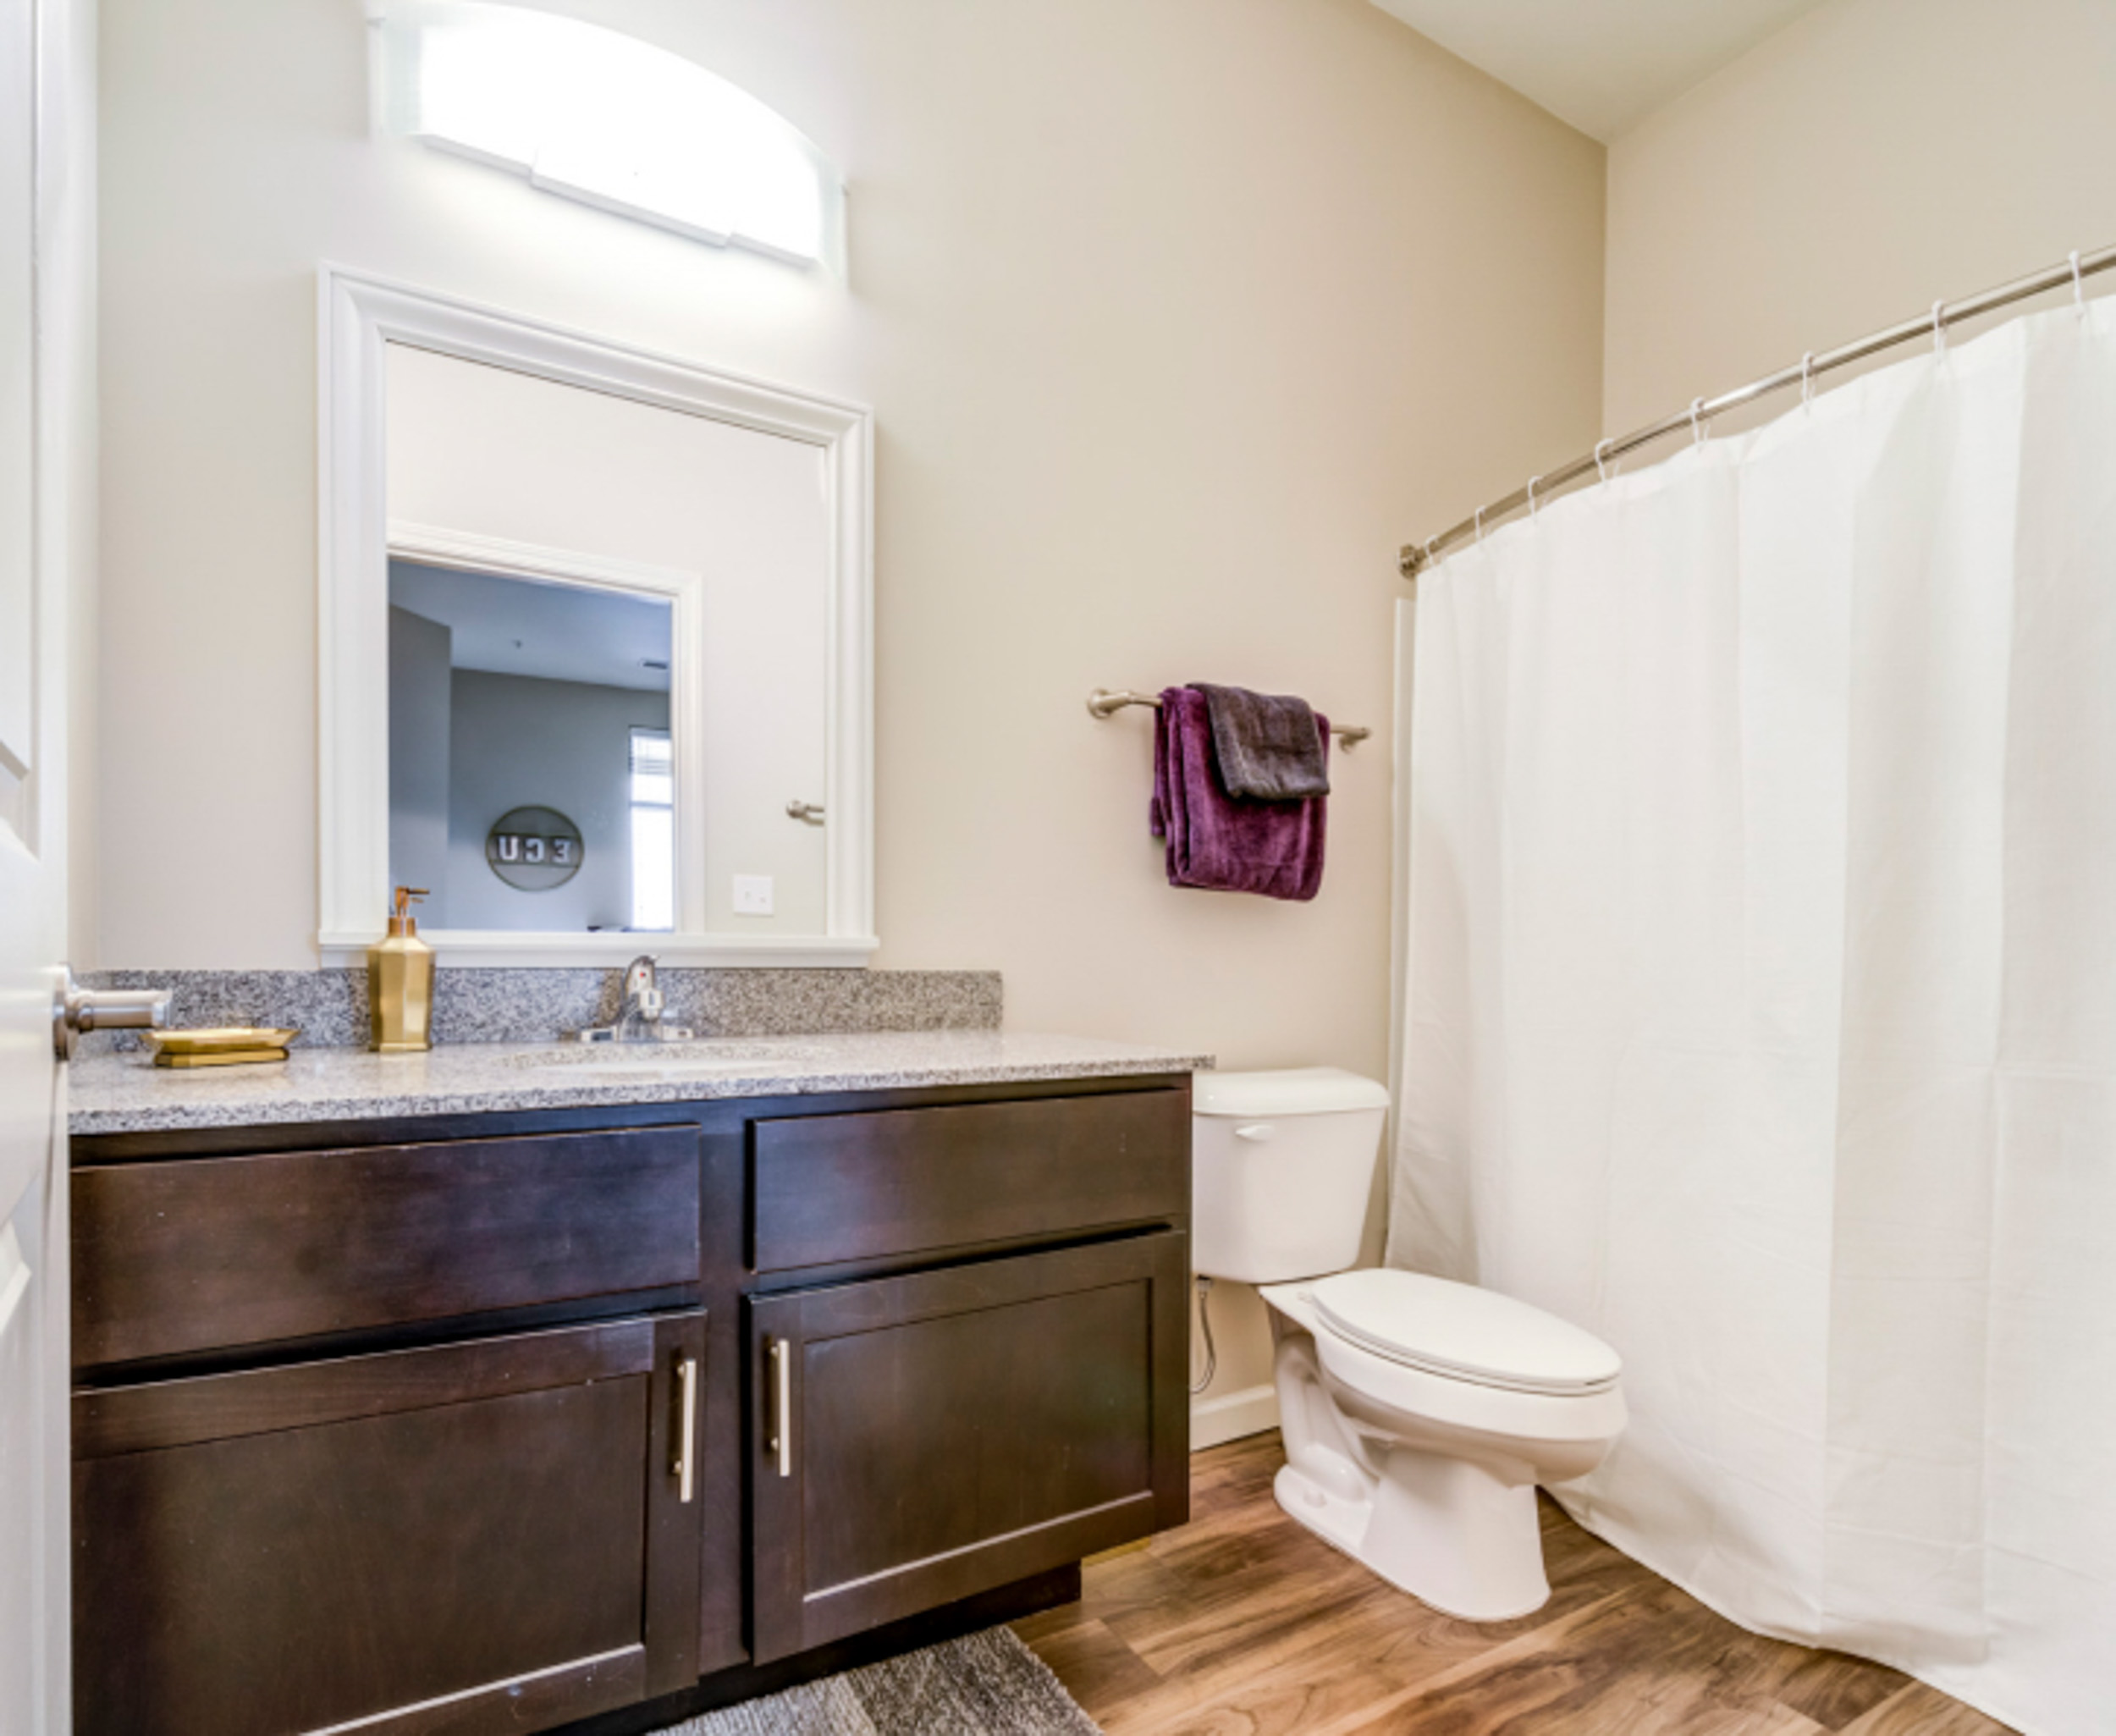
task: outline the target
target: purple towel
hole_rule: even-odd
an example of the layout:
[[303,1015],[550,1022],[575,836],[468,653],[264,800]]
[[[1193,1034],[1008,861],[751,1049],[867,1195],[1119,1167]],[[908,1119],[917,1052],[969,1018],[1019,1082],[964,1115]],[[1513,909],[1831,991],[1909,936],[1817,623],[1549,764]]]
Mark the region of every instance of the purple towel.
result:
[[[1171,885],[1254,893],[1285,900],[1311,901],[1320,888],[1324,864],[1327,797],[1292,802],[1238,799],[1226,795],[1214,770],[1213,736],[1204,696],[1189,687],[1172,687],[1161,693],[1155,731],[1152,832],[1166,840],[1166,873]],[[1316,717],[1325,758],[1330,741],[1327,719]]]

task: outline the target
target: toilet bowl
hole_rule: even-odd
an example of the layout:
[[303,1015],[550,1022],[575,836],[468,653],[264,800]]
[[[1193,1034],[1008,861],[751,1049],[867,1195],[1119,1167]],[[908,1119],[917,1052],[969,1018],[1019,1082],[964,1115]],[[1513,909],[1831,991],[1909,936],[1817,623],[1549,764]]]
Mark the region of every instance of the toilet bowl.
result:
[[1388,1099],[1376,1083],[1327,1068],[1199,1076],[1193,1099],[1194,1259],[1199,1275],[1255,1282],[1270,1309],[1276,1346],[1275,1378],[1287,1461],[1274,1482],[1277,1502],[1292,1518],[1391,1583],[1442,1612],[1473,1621],[1507,1620],[1537,1610],[1549,1597],[1535,1495],[1537,1485],[1584,1475],[1604,1458],[1626,1423],[1617,1353],[1585,1331],[1500,1292],[1395,1270],[1352,1270]]
[[[1274,1485],[1280,1503],[1292,1516],[1392,1584],[1443,1612],[1474,1621],[1507,1620],[1539,1609],[1548,1597],[1535,1488],[1583,1475],[1601,1463],[1626,1422],[1615,1353],[1582,1331],[1498,1293],[1403,1272],[1374,1270],[1264,1287],[1277,1341],[1275,1375],[1287,1460]],[[1330,1302],[1346,1280],[1365,1283],[1369,1303],[1383,1303],[1409,1323],[1386,1347],[1345,1331]],[[1476,1371],[1436,1365],[1458,1332],[1495,1323],[1511,1328]]]

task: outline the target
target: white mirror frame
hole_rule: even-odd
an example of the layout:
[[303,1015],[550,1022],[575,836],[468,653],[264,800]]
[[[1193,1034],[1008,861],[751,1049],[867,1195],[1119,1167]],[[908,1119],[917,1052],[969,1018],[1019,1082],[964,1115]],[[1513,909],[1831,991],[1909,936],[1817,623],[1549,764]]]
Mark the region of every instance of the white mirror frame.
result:
[[[678,653],[670,706],[679,762],[678,929],[669,934],[439,929],[427,931],[445,964],[612,966],[647,950],[665,963],[724,966],[861,966],[873,951],[873,740],[872,412],[865,407],[757,381],[326,264],[319,271],[319,946],[327,962],[355,962],[383,933],[388,890],[388,563],[392,552],[442,564],[658,591],[672,596]],[[824,934],[758,935],[704,931],[701,855],[705,813],[695,750],[685,767],[684,729],[697,741],[697,693],[681,671],[702,625],[697,591],[683,580],[565,551],[528,548],[388,521],[386,492],[386,344],[396,343],[802,441],[821,451],[831,524],[827,643],[826,923]]]

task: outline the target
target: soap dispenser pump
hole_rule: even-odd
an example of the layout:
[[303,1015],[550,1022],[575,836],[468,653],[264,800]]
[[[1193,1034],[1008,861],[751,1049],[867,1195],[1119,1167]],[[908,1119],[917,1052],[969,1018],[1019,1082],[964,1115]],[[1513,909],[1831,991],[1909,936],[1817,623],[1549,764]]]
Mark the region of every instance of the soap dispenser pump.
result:
[[430,1050],[436,956],[433,949],[418,935],[410,904],[427,896],[427,890],[400,886],[394,889],[394,912],[388,919],[387,937],[369,950],[369,981],[372,1047],[382,1053]]

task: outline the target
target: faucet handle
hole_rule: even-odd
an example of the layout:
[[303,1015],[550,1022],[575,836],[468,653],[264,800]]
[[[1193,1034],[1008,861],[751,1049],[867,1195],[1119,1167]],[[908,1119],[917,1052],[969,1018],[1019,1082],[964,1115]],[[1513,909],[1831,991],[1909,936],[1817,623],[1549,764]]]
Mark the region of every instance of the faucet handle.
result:
[[626,1000],[639,1014],[649,1019],[658,1019],[664,1006],[664,996],[658,984],[658,961],[653,955],[641,955],[627,967],[624,985]]
[[[609,1025],[585,1028],[577,1033],[579,1041],[593,1044],[640,1040],[676,1041],[692,1039],[690,1028],[662,1024],[666,997],[658,983],[658,961],[653,955],[640,955],[626,967],[623,979],[623,997],[614,1022]],[[653,1028],[649,1035],[640,1034],[642,1025]]]

